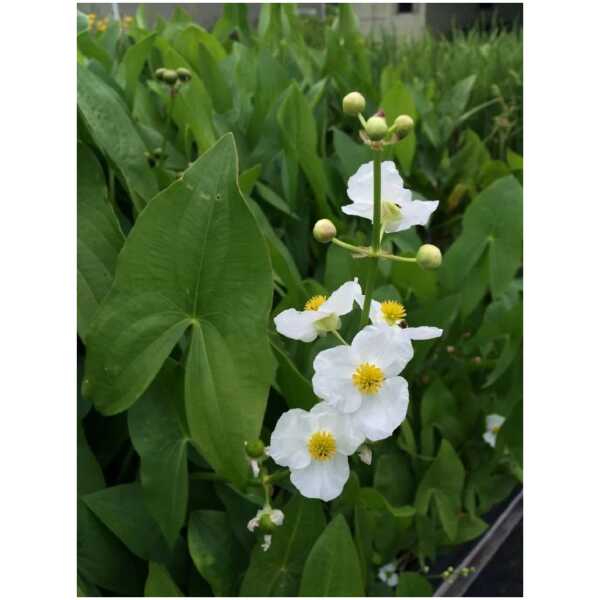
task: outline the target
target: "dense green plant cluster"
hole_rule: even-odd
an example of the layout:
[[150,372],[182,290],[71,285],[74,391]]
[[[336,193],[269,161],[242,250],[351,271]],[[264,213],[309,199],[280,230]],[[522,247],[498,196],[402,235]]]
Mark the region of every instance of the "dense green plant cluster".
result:
[[[342,4],[320,40],[307,44],[294,5],[264,4],[256,28],[249,26],[244,5],[225,4],[222,18],[207,32],[181,11],[149,28],[141,9],[133,20],[90,28],[86,15],[78,14],[78,485],[78,588],[80,595],[429,595],[439,575],[428,569],[442,552],[481,535],[488,528],[483,516],[522,481],[522,265],[521,48],[518,34],[478,32],[445,40],[424,39],[414,43],[368,42],[359,32],[351,7]],[[374,299],[402,301],[410,324],[443,327],[443,338],[420,342],[404,374],[410,385],[409,416],[392,437],[374,444],[371,466],[352,456],[351,475],[341,496],[327,504],[300,496],[284,473],[262,482],[285,517],[266,553],[247,525],[262,505],[262,491],[253,478],[244,444],[260,438],[267,444],[278,417],[289,408],[310,408],[316,401],[310,383],[315,354],[335,344],[326,336],[309,345],[275,336],[272,318],[288,307],[301,308],[309,297],[329,293],[356,276],[365,281],[367,265],[337,245],[318,244],[312,237],[313,222],[324,217],[335,223],[339,240],[358,246],[369,244],[367,222],[340,217],[348,179],[372,154],[356,135],[356,120],[342,113],[341,98],[356,89],[368,99],[366,116],[382,108],[389,124],[401,113],[412,116],[416,128],[399,144],[386,147],[384,159],[394,160],[407,186],[424,199],[441,201],[428,227],[385,236],[383,249],[413,256],[423,242],[437,244],[445,254],[441,269],[428,272],[409,262],[381,262],[376,273]],[[506,416],[493,447],[484,441],[487,415]],[[381,566],[393,563],[395,591],[378,576]],[[340,332],[351,338],[361,314],[357,309]]]

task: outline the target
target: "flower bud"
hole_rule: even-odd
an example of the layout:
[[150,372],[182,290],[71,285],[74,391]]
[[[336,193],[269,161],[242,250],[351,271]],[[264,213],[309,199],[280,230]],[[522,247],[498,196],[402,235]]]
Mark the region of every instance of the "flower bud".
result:
[[179,80],[183,83],[184,83],[190,80],[192,76],[191,72],[186,68],[178,68],[176,71]]
[[156,69],[154,74],[156,79],[157,79],[161,81],[163,80],[164,73],[168,70],[165,68],[159,68],[157,69]]
[[365,99],[360,93],[355,91],[348,94],[343,98],[343,112],[348,115],[356,116],[364,111],[366,104]]
[[416,256],[417,262],[421,268],[428,270],[433,270],[439,268],[442,262],[442,255],[439,248],[431,244],[424,244],[419,249]]
[[163,73],[162,74],[162,81],[170,85],[174,85],[178,80],[178,75],[176,71],[171,69],[165,69]]
[[398,139],[403,139],[411,132],[414,127],[414,122],[412,118],[408,115],[400,115],[395,119],[393,127]]
[[332,221],[328,219],[319,219],[315,224],[313,228],[313,235],[316,241],[323,243],[328,243],[336,236],[337,232],[336,228]]
[[376,116],[372,116],[367,120],[366,125],[366,132],[369,138],[374,141],[378,141],[384,138],[387,134],[388,128],[386,121],[384,117]]
[[371,449],[368,445],[364,444],[359,447],[358,452],[359,459],[366,465],[372,465],[372,458],[373,454]]
[[260,458],[264,456],[265,452],[265,447],[262,441],[258,439],[258,440],[253,441],[245,444],[246,454],[251,458]]

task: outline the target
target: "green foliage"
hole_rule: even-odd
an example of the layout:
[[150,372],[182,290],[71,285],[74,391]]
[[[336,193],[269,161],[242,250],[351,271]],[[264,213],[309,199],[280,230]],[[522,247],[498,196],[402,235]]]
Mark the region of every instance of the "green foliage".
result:
[[[141,7],[127,28],[114,21],[102,32],[77,13],[78,79],[78,291],[78,591],[81,595],[230,596],[360,596],[394,592],[377,580],[379,565],[398,560],[402,566],[396,596],[431,596],[432,584],[415,569],[456,545],[479,537],[488,527],[485,514],[522,482],[522,122],[522,41],[519,32],[455,32],[449,39],[426,36],[417,41],[362,37],[350,5],[329,6],[325,23],[297,15],[293,4],[262,4],[258,27],[249,26],[246,5],[225,4],[222,16],[210,32],[192,22],[182,9],[150,28]],[[415,356],[403,373],[410,386],[409,414],[393,437],[374,444],[371,467],[351,458],[351,475],[341,496],[329,505],[300,496],[284,473],[273,486],[272,507],[284,511],[285,522],[272,533],[271,548],[263,552],[263,532],[248,532],[247,523],[265,503],[261,483],[253,477],[243,442],[260,439],[267,445],[275,422],[287,408],[309,409],[317,400],[311,385],[315,353],[334,344],[329,336],[307,345],[273,335],[273,316],[356,277],[364,287],[369,263],[334,245],[316,244],[310,231],[317,218],[332,218],[343,242],[368,245],[371,225],[363,219],[341,217],[348,178],[373,155],[357,136],[358,122],[341,113],[341,98],[355,89],[367,97],[366,118],[382,107],[390,125],[398,114],[411,114],[416,128],[404,141],[385,150],[417,197],[441,202],[428,227],[383,237],[384,249],[412,257],[423,242],[439,245],[445,257],[440,271],[424,271],[413,263],[381,261],[375,276],[375,299],[403,302],[409,326],[434,325],[444,328],[443,338],[415,342]],[[157,68],[189,68],[193,78],[172,89],[154,76]],[[495,413],[507,417],[493,449],[483,442],[486,415]],[[350,336],[359,325],[355,310],[341,334]]]

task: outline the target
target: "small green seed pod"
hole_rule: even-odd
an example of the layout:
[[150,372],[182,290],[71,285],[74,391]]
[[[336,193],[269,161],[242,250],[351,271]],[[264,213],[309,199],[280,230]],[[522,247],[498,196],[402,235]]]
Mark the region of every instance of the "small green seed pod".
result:
[[178,77],[181,82],[184,83],[188,81],[192,78],[192,74],[191,73],[188,69],[184,68],[178,68],[176,71]]
[[419,249],[416,256],[416,260],[420,267],[426,270],[433,270],[439,268],[442,262],[442,255],[440,249],[431,244],[424,244]]
[[163,79],[164,73],[168,70],[164,68],[159,68],[157,69],[156,69],[154,74],[156,79],[160,80],[161,82]]
[[395,119],[393,127],[395,132],[399,139],[403,139],[413,130],[414,126],[414,122],[412,118],[408,115],[400,115]]
[[256,440],[246,444],[245,448],[246,450],[246,454],[251,458],[255,458],[255,459],[263,457],[265,452],[265,446],[261,440]]
[[277,526],[271,518],[270,514],[266,513],[260,516],[259,523],[259,529],[265,533],[271,533],[276,530]]
[[178,75],[176,71],[171,69],[165,69],[162,75],[162,81],[170,85],[174,85],[178,80]]
[[356,116],[364,111],[366,104],[365,98],[360,93],[355,91],[348,94],[343,98],[343,112],[348,115],[352,116]]
[[378,141],[383,139],[387,135],[388,127],[385,118],[380,116],[372,116],[367,121],[365,130],[369,138],[374,141]]
[[313,228],[313,235],[315,240],[321,243],[328,243],[336,236],[337,232],[336,228],[332,221],[328,219],[319,219],[315,224]]

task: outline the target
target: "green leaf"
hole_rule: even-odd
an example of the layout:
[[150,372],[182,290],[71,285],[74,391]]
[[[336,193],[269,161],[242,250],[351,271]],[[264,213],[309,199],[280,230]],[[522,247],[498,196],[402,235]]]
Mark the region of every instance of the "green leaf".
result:
[[147,512],[145,508],[141,487],[139,483],[133,483],[114,486],[83,496],[84,502],[90,509],[133,553],[146,560],[152,559],[161,560],[167,553],[167,549],[159,528]]
[[433,497],[443,529],[451,542],[455,540],[458,530],[458,511],[457,502],[440,490],[435,490],[433,493]]
[[237,160],[233,138],[229,133],[186,171],[183,177],[153,199],[133,227],[120,256],[113,287],[99,313],[89,337],[85,384],[96,407],[103,414],[115,414],[126,409],[137,400],[154,378],[176,343],[187,332],[189,347],[185,367],[185,400],[188,424],[192,440],[204,457],[220,474],[241,485],[248,473],[243,441],[258,438],[274,366],[267,335],[267,324],[272,298],[271,269],[265,243],[237,185]]
[[323,597],[336,596],[364,596],[364,591],[359,560],[350,531],[343,516],[338,514],[329,524],[315,543],[307,558],[303,572],[300,587],[299,596]]
[[377,462],[374,479],[374,487],[382,493],[392,506],[400,506],[412,503],[414,499],[415,487],[415,482],[409,461],[406,456],[399,454],[383,454]]
[[[401,81],[396,81],[386,92],[383,97],[381,105],[384,112],[386,120],[391,127],[398,115],[403,114],[408,115],[416,121],[417,117],[415,104],[411,94],[407,87],[403,85]],[[416,148],[416,137],[414,131],[411,132],[395,146],[395,155],[400,165],[402,174],[410,174]]]
[[77,72],[78,107],[94,140],[121,173],[132,195],[132,201],[139,211],[158,191],[158,187],[154,174],[147,163],[144,153],[146,148],[122,101],[114,90],[88,69],[78,65]]
[[458,522],[458,531],[453,543],[456,544],[461,544],[477,538],[483,534],[488,528],[487,523],[478,517],[467,514],[459,515]]
[[276,381],[284,397],[289,408],[301,408],[305,410],[309,410],[320,401],[313,392],[311,383],[302,375],[293,362],[288,356],[284,349],[279,347],[277,342],[272,342],[272,347],[278,363],[278,367],[276,377]]
[[141,459],[141,481],[146,507],[159,526],[169,544],[173,546],[186,517],[188,494],[187,448],[188,436],[185,423],[183,396],[183,369],[173,361],[168,360],[154,382],[135,405],[128,411],[128,424],[132,442]]
[[144,67],[146,61],[152,49],[156,37],[156,33],[152,33],[144,37],[144,38],[132,45],[127,49],[119,66],[119,80],[124,82],[125,93],[130,104],[132,106],[139,81],[139,77]]
[[84,340],[100,303],[109,290],[112,283],[118,254],[123,244],[124,238],[115,215],[107,199],[107,190],[102,168],[94,154],[85,144],[78,142],[77,147],[77,276],[77,305],[78,333]]
[[377,490],[373,488],[366,487],[360,489],[359,496],[359,504],[369,509],[379,511],[386,511],[402,521],[403,526],[407,527],[410,523],[410,519],[415,515],[415,508],[409,505],[403,506],[392,506],[384,496]]
[[433,594],[433,588],[427,579],[421,574],[413,572],[404,572],[399,575],[398,586],[397,584],[395,596],[400,597],[431,597]]
[[77,32],[78,34],[84,31],[88,31],[88,19],[87,15],[79,11],[77,11]]
[[286,215],[298,220],[298,216],[294,213],[286,202],[280,196],[267,186],[257,181],[256,187],[262,199],[274,208]]
[[523,219],[522,188],[513,176],[507,176],[495,181],[475,198],[465,213],[463,221],[463,232],[446,253],[441,271],[441,279],[447,289],[459,289],[484,252],[489,252],[489,267],[488,280],[493,296],[497,297],[509,287],[517,270],[521,264],[522,254]]
[[346,180],[354,174],[362,164],[369,162],[371,159],[371,152],[368,146],[356,142],[348,135],[339,129],[333,127],[333,137],[335,153],[340,162],[342,177]]
[[217,511],[202,510],[193,512],[190,517],[188,532],[188,546],[194,564],[202,576],[207,580],[216,596],[236,596],[239,575],[243,565],[242,551],[230,528],[226,513]]
[[163,565],[150,561],[149,566],[149,571],[144,590],[144,597],[183,597],[184,595],[172,579],[167,569]]
[[335,218],[327,203],[326,197],[329,187],[322,161],[317,154],[317,130],[315,120],[309,104],[295,81],[290,85],[277,114],[277,120],[279,125],[286,154],[292,160],[299,163],[313,191],[317,204],[316,218]]
[[142,589],[145,575],[143,562],[133,555],[106,527],[92,512],[82,499],[83,495],[93,493],[104,488],[104,479],[101,468],[88,445],[82,427],[78,423],[77,442],[77,571],[85,581],[101,586],[118,594],[139,595]]
[[284,524],[274,532],[270,549],[266,553],[258,546],[252,552],[250,565],[242,583],[240,596],[295,596],[298,592],[303,567],[308,553],[326,525],[321,502],[313,500],[307,500],[296,494],[283,510],[285,517]]
[[448,441],[444,439],[441,444],[440,449],[437,456],[421,480],[417,491],[415,505],[418,513],[425,515],[433,492],[437,490],[442,492],[458,502],[463,488],[465,476],[465,470],[458,456]]

